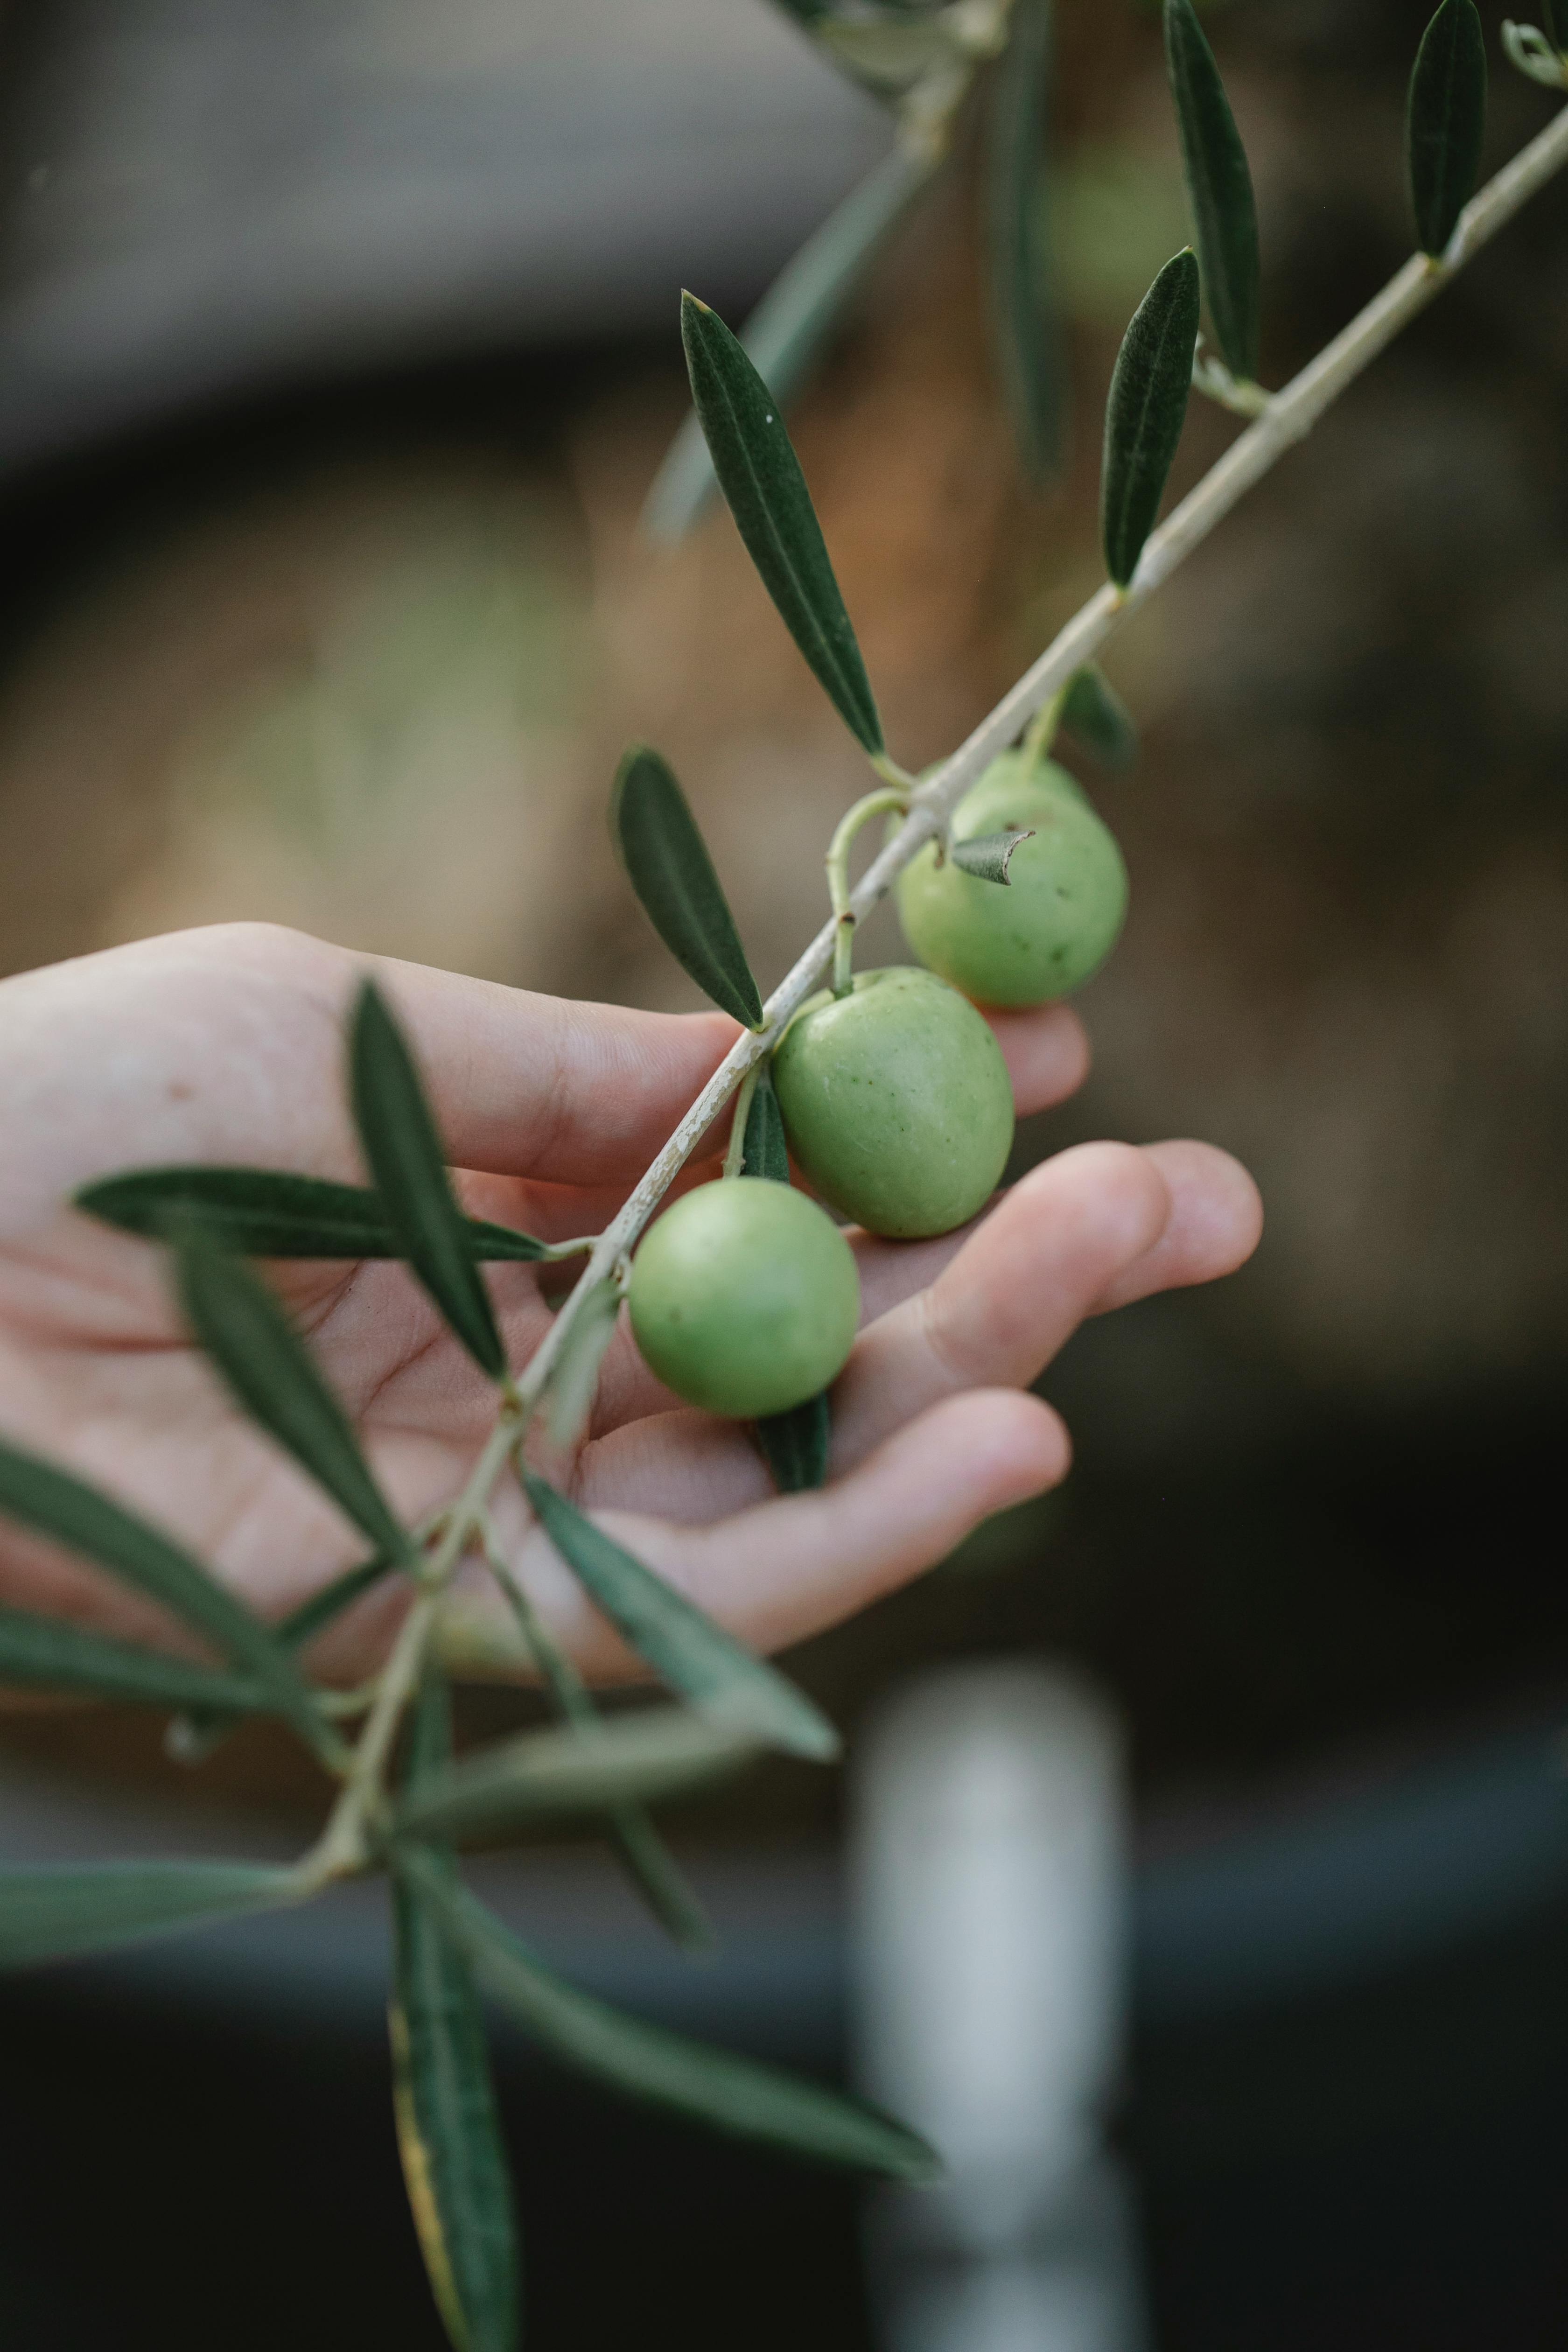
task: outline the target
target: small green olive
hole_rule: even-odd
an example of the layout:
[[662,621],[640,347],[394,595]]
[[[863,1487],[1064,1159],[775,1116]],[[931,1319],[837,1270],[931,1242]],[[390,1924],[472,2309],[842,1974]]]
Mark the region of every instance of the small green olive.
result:
[[847,1357],[859,1319],[859,1283],[854,1255],[843,1234],[822,1208],[788,1184],[745,1177],[708,1183],[681,1197],[650,1227],[634,1258],[628,1295],[631,1324],[638,1347],[655,1374],[684,1399],[719,1415],[745,1420],[782,1412],[816,1394],[837,1376]]
[[1010,1079],[993,1032],[973,1005],[930,971],[896,966],[856,975],[851,992],[841,999],[826,992],[808,1001],[787,1029],[773,1058],[773,1082],[791,1149],[806,1180],[830,1205],[878,1234],[910,1239],[945,1233],[977,1213],[1000,1179],[1013,1141],[1014,1107]]
[[921,961],[978,1003],[1002,1006],[1032,1005],[1063,996],[1082,984],[1102,963],[1121,931],[1128,897],[1127,874],[1117,843],[1073,779],[1057,764],[1014,751],[997,757],[958,804],[952,823],[955,840],[1033,829],[1013,853],[1006,887],[967,874],[951,857],[938,866],[934,844],[916,856],[896,884],[896,900],[905,937]]

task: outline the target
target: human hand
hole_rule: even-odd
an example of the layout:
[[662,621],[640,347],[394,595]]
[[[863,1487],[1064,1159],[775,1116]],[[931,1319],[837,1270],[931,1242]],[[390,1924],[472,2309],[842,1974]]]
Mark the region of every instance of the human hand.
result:
[[[103,1228],[68,1204],[79,1185],[127,1168],[171,1162],[247,1163],[363,1182],[343,1086],[344,1013],[367,970],[385,991],[416,1049],[469,1211],[554,1241],[597,1230],[617,1207],[734,1038],[720,1013],[670,1016],[563,1002],[412,965],[367,959],[283,929],[247,925],[191,930],[0,982],[0,1098],[8,1112],[0,1175],[0,1433],[72,1469],[173,1532],[267,1617],[284,1614],[357,1556],[334,1508],[239,1412],[182,1326],[160,1250]],[[831,1484],[820,1492],[778,1497],[745,1431],[680,1406],[644,1367],[623,1324],[611,1348],[587,1437],[552,1474],[621,1540],[754,1647],[771,1650],[831,1624],[933,1564],[983,1517],[1059,1482],[1069,1460],[1066,1430],[1027,1387],[1087,1315],[1233,1270],[1254,1248],[1261,1219],[1255,1187],[1235,1160],[1200,1143],[1079,1146],[1037,1168],[964,1232],[919,1244],[858,1238],[866,1319],[836,1394]],[[394,1503],[412,1523],[458,1488],[493,1422],[494,1395],[401,1265],[280,1264],[270,1269]],[[166,1620],[106,1578],[0,1520],[0,1601],[153,1643],[174,1638]],[[509,1490],[494,1514],[507,1554],[555,1635],[595,1680],[640,1672]],[[1076,1014],[1063,1006],[994,1017],[1022,1115],[1059,1101],[1082,1079],[1088,1052]],[[357,1680],[381,1661],[407,1597],[395,1579],[361,1601],[316,1646],[311,1667],[326,1680]],[[538,1346],[552,1312],[536,1265],[507,1263],[486,1273],[514,1366]]]

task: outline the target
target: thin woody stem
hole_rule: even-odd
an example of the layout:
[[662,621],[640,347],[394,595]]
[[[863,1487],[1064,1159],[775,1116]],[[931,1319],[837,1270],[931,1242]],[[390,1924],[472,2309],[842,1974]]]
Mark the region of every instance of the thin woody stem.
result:
[[[965,791],[1080,666],[1092,659],[1122,618],[1144,602],[1449,280],[1568,160],[1567,108],[1481,189],[1464,210],[1443,257],[1414,256],[1343,331],[1282,390],[1152,535],[1128,587],[1102,584],[963,744],[912,793],[908,816],[847,897],[847,910],[858,922],[878,903],[904,866],[942,828]],[[518,1383],[524,1404],[539,1395],[583,1299],[628,1248],[747,1072],[773,1049],[782,1030],[832,962],[840,925],[830,918],[765,1003],[763,1026],[741,1035],[595,1246],[584,1272]]]

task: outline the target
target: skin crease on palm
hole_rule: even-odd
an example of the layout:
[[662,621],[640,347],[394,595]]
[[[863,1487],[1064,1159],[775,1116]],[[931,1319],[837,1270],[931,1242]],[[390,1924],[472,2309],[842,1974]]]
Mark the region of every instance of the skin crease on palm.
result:
[[[284,929],[245,924],[158,938],[0,982],[0,1096],[8,1115],[0,1170],[0,1435],[67,1465],[175,1534],[267,1617],[279,1617],[363,1553],[363,1546],[292,1463],[245,1420],[184,1333],[157,1249],[105,1229],[67,1205],[80,1183],[130,1167],[177,1161],[253,1163],[363,1182],[343,1086],[344,1013],[367,970],[384,989],[414,1045],[470,1211],[558,1240],[598,1230],[622,1201],[736,1034],[720,1013],[671,1016],[564,1002],[420,967],[364,958]],[[831,1483],[818,1493],[776,1497],[745,1430],[679,1405],[642,1366],[623,1324],[606,1360],[591,1432],[569,1458],[538,1447],[538,1463],[621,1540],[759,1651],[823,1630],[920,1574],[986,1516],[1057,1485],[1069,1465],[1068,1436],[1053,1410],[1026,1391],[1083,1318],[1163,1289],[1219,1277],[1246,1261],[1261,1230],[1256,1187],[1234,1160],[1205,1144],[1079,1145],[1037,1168],[963,1232],[921,1244],[856,1239],[864,1294],[862,1331],[835,1392]],[[272,1267],[395,1506],[413,1521],[455,1494],[493,1421],[495,1396],[399,1265]],[[129,1637],[179,1647],[179,1629],[109,1578],[0,1521],[0,1601]],[[590,1678],[614,1682],[639,1670],[535,1528],[509,1481],[497,1493],[502,1545],[537,1604]],[[1088,1048],[1075,1013],[1058,1005],[994,1018],[1022,1115],[1060,1101],[1082,1080]],[[310,1670],[331,1683],[357,1682],[383,1658],[407,1600],[394,1580],[357,1605],[315,1645]],[[551,1314],[531,1265],[487,1271],[514,1366],[527,1361]],[[471,1564],[475,1609],[502,1605]],[[717,1173],[717,1155],[688,1171],[688,1181]]]

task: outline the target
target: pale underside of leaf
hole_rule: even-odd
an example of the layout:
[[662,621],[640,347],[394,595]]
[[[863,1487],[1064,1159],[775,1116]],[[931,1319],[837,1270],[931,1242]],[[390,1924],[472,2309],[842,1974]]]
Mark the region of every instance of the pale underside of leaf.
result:
[[950,852],[953,864],[969,875],[997,885],[1010,887],[1009,868],[1013,855],[1022,842],[1034,836],[1034,828],[1014,831],[1005,831],[953,842]]
[[0,1967],[16,1967],[109,1949],[194,1925],[302,1900],[304,1891],[292,1872],[237,1864],[174,1862],[109,1864],[90,1866],[50,1865],[31,1869],[0,1868]]
[[466,1950],[488,1990],[542,2044],[568,2064],[634,2097],[657,2104],[714,2129],[827,2163],[907,2181],[930,2180],[939,2168],[930,2147],[892,2119],[813,2084],[643,2023],[576,1990],[546,1969],[466,1888],[440,1881],[415,1849],[407,1864]]

